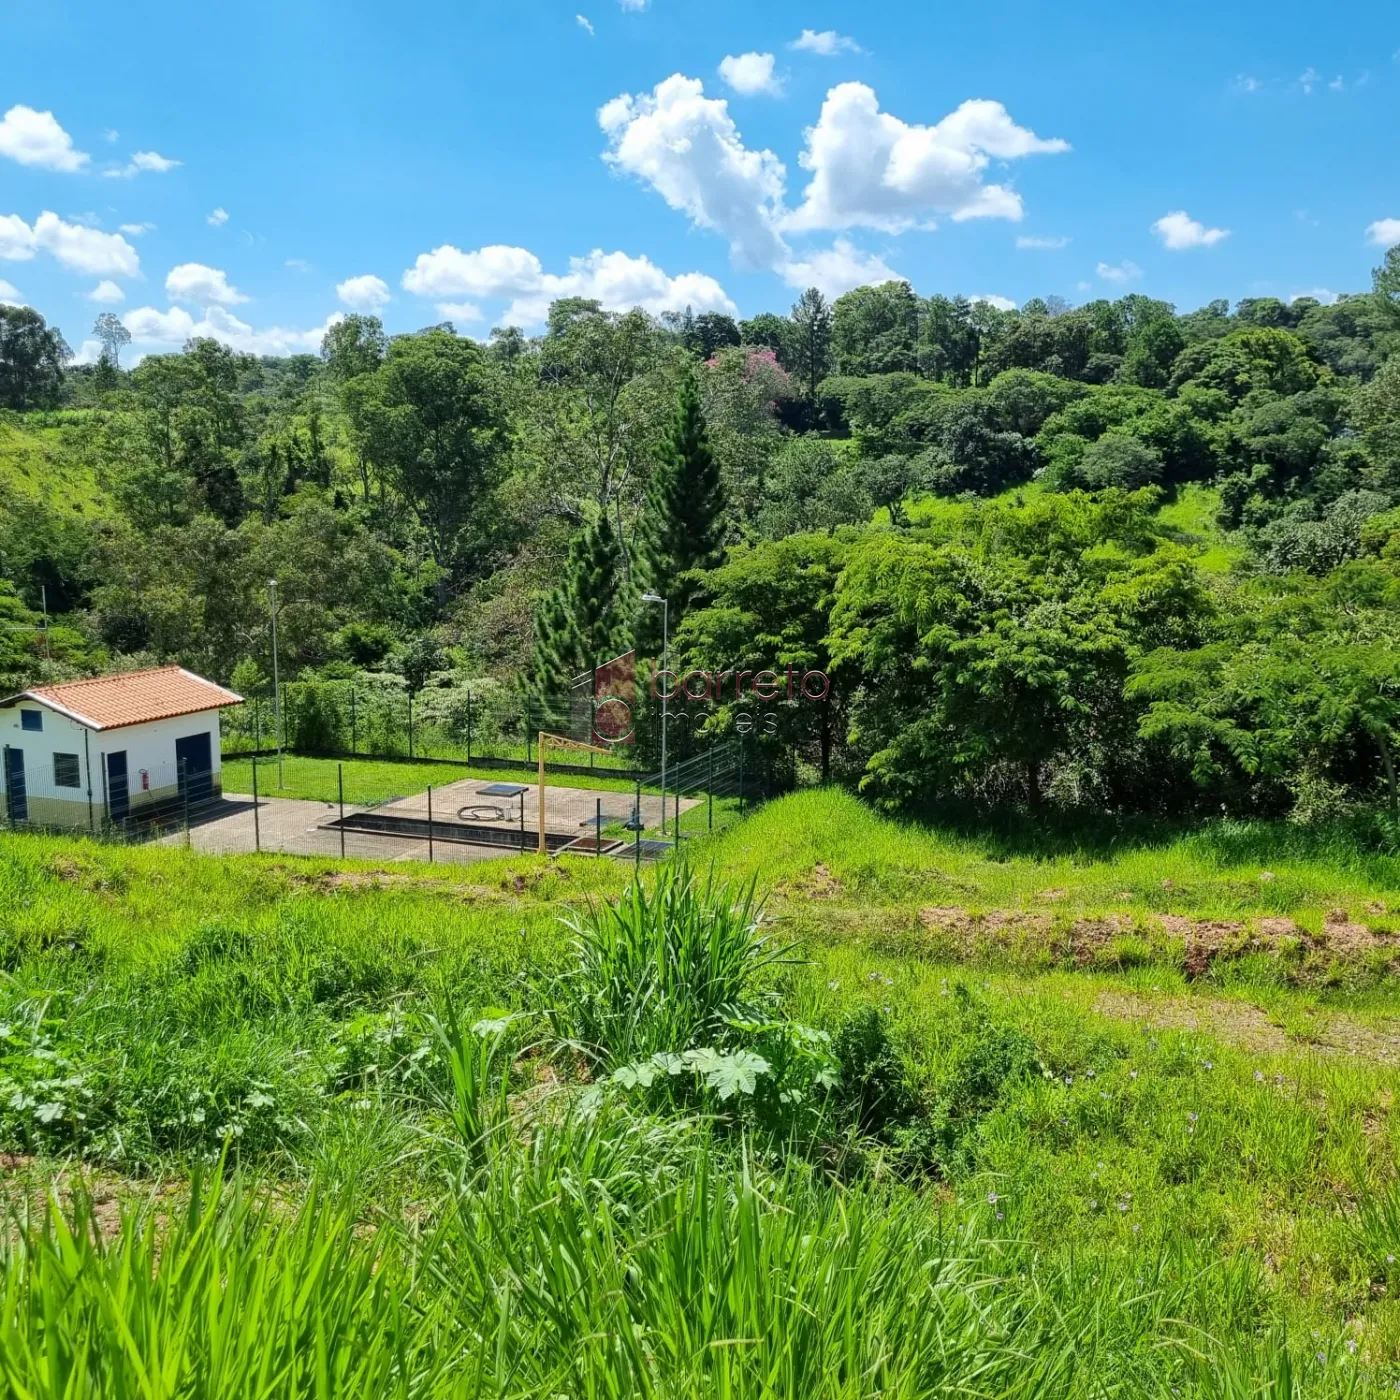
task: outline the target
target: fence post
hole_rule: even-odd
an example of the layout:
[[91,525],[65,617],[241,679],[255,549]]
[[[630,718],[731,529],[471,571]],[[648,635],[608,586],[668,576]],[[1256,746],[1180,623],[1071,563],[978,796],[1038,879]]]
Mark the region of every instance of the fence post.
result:
[[520,852],[524,853],[526,846],[525,824],[524,813],[524,800],[523,793],[520,797]]
[[434,859],[433,830],[432,788],[430,784],[427,788],[428,849],[428,862],[432,864]]
[[341,858],[345,859],[344,795],[343,780],[343,763],[338,763],[338,792],[340,851]]
[[744,809],[744,790],[743,763],[744,749],[742,735],[741,733],[738,739],[739,750],[738,773],[739,801],[739,812],[742,816]]
[[186,849],[190,847],[189,795],[188,772],[188,765],[187,760],[182,758],[180,762],[180,783],[183,799],[183,817]]
[[255,852],[260,853],[260,826],[257,763],[257,757],[256,752],[252,759],[253,816],[255,840]]
[[602,852],[602,846],[601,835],[602,829],[601,798],[596,800],[596,810],[595,831],[596,835],[595,852],[596,858],[601,858]]

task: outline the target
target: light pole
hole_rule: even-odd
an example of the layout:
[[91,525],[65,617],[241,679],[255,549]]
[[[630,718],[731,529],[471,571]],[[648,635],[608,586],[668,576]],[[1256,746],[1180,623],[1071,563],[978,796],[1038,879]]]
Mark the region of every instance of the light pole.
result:
[[271,625],[271,642],[274,688],[274,709],[276,736],[278,775],[278,786],[280,790],[283,786],[282,723],[280,704],[280,694],[277,631],[277,580],[271,579],[268,584]]
[[[661,821],[661,829],[664,837],[666,829],[666,797],[668,696],[669,692],[662,689],[661,777],[662,796]],[[663,609],[663,642],[662,673],[668,673],[669,606],[668,600],[654,593],[643,593],[643,601],[649,604],[660,604]]]

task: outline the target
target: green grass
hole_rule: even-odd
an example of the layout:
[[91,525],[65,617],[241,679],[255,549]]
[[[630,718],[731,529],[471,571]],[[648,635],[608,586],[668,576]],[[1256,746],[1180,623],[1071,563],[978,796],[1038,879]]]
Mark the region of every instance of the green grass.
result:
[[[287,755],[282,762],[282,786],[278,786],[276,758],[258,759],[259,796],[282,797],[329,802],[337,801],[339,772],[343,768],[345,802],[355,805],[376,804],[468,779],[531,785],[538,779],[535,771],[509,770],[454,763],[374,759],[324,759]],[[546,774],[546,785],[605,791],[635,792],[635,782],[601,775]],[[235,793],[252,793],[252,759],[226,756],[222,762],[224,791]]]
[[[1074,844],[898,825],[835,790],[777,800],[693,851],[718,877],[770,891],[770,939],[804,938],[798,965],[734,967],[744,919],[712,922],[694,901],[599,912],[618,937],[602,942],[582,906],[621,895],[631,871],[582,858],[400,868],[0,835],[0,1150],[13,1154],[2,1187],[18,1217],[0,1243],[0,1375],[9,1394],[431,1396],[1327,1396],[1392,1394],[1400,1376],[1396,1079],[1400,1010],[1392,971],[1340,956],[1338,976],[1240,947],[1194,975],[1153,919],[1324,922],[1337,907],[1379,926],[1400,906],[1400,863],[1337,833],[1227,823],[1155,843]],[[739,1035],[719,1001],[757,999],[768,1011],[830,1034],[845,1067],[843,1089],[881,1084],[883,1110],[781,1136],[725,1103],[609,1090],[551,1037],[603,1042]],[[1114,914],[1126,922],[1095,960],[1064,955],[1065,931]],[[974,931],[1013,926],[1014,937],[945,936],[923,914],[964,910]]]
[[106,510],[106,501],[89,454],[84,451],[75,428],[67,427],[37,427],[30,423],[20,426],[0,416],[0,486],[7,486],[20,496],[88,516],[99,516]]

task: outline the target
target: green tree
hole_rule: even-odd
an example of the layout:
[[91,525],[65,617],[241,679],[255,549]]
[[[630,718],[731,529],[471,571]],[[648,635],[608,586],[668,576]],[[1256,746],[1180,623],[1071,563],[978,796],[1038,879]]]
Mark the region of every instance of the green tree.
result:
[[352,313],[329,327],[322,340],[320,353],[334,379],[343,382],[374,371],[382,362],[387,349],[388,341],[379,317]]
[[833,322],[831,310],[819,288],[810,288],[804,291],[792,308],[791,317],[793,328],[791,351],[792,363],[790,367],[804,390],[809,407],[816,405],[818,385],[830,370],[830,352]]
[[96,319],[93,326],[93,334],[103,346],[102,358],[114,369],[119,368],[120,351],[131,342],[130,332],[113,312],[103,312]]
[[505,429],[498,382],[479,345],[440,331],[393,339],[381,367],[346,383],[347,407],[369,458],[414,512],[440,575],[438,602],[444,604],[453,583],[460,583],[476,564],[476,552],[493,533],[484,509],[498,479]]
[[641,537],[641,572],[647,589],[669,599],[672,622],[678,624],[686,609],[692,585],[683,577],[692,570],[715,567],[721,560],[727,525],[727,498],[720,472],[710,448],[696,378],[689,373],[681,380],[672,422],[647,490]]
[[64,365],[71,357],[71,352],[56,328],[49,328],[42,315],[30,307],[0,304],[0,407],[18,410],[49,405],[56,400],[64,378]]
[[563,695],[574,678],[617,656],[625,647],[634,606],[626,581],[621,544],[605,512],[576,535],[571,543],[561,583],[542,600],[535,613],[533,636],[533,673],[535,694],[542,700],[553,700]]
[[918,300],[907,282],[891,281],[881,285],[857,288],[837,299],[832,307],[831,351],[837,374],[856,376],[918,370],[917,350],[919,307]]

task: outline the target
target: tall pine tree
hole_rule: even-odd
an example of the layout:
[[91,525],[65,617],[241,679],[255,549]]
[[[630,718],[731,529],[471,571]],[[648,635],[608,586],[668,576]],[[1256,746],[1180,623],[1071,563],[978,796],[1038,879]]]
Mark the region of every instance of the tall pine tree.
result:
[[554,707],[566,696],[573,680],[596,665],[613,659],[624,648],[632,610],[625,583],[621,544],[606,512],[577,535],[571,543],[561,583],[541,601],[535,612],[532,687],[537,701]]
[[[683,576],[690,570],[716,567],[723,559],[727,499],[720,471],[709,446],[696,378],[688,373],[680,385],[675,413],[659,460],[648,485],[639,548],[640,573],[647,589],[669,600],[672,632],[686,610],[695,588]],[[653,630],[660,640],[660,619],[643,614],[642,635],[650,642]]]

